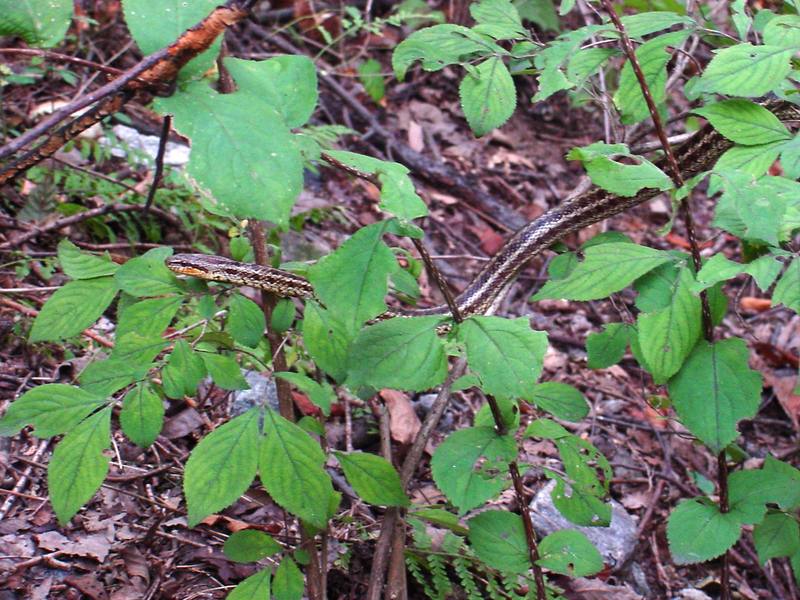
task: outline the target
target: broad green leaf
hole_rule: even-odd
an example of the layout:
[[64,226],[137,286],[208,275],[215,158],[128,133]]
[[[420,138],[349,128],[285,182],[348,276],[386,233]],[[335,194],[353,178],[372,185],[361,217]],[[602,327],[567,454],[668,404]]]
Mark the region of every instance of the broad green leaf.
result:
[[303,575],[294,560],[289,556],[284,556],[281,561],[274,575],[272,593],[275,600],[302,600],[305,583]]
[[[674,12],[666,11],[651,11],[647,12],[641,12],[631,15],[622,16],[621,20],[630,38],[639,38],[661,30],[666,29],[678,24],[690,26],[694,25],[693,19],[685,15],[680,15]],[[616,37],[616,32],[605,34],[604,37]]]
[[270,591],[271,569],[265,568],[250,576],[236,586],[226,598],[226,600],[264,600],[270,598]]
[[253,408],[222,425],[204,437],[193,450],[186,464],[184,480],[184,492],[187,504],[189,526],[193,527],[208,516],[232,504],[248,489],[256,474],[259,449],[259,409]]
[[247,93],[218,94],[204,82],[194,82],[173,97],[156,99],[155,105],[158,112],[173,114],[176,128],[192,140],[192,151],[187,171],[203,187],[208,189],[213,197],[207,199],[206,208],[242,219],[249,218],[264,219],[280,226],[287,225],[291,208],[302,187],[302,158],[284,118],[268,99]]
[[[663,104],[666,99],[667,64],[671,58],[671,54],[667,51],[667,47],[678,47],[692,34],[691,30],[681,30],[664,34],[647,41],[638,48],[635,53],[656,106]],[[648,118],[650,114],[638,81],[631,66],[629,61],[623,66],[620,76],[619,88],[614,96],[614,102],[622,114],[622,122],[626,124],[633,124]],[[653,13],[642,13],[648,15]]]
[[385,86],[382,71],[382,66],[380,62],[371,58],[358,65],[358,69],[359,80],[367,93],[374,102],[378,103],[385,97]]
[[459,89],[461,105],[471,129],[476,136],[482,136],[505,123],[513,113],[516,106],[516,90],[511,75],[500,57],[495,56],[479,64],[468,72],[462,80]]
[[224,355],[209,353],[201,353],[200,355],[210,376],[216,385],[221,388],[227,390],[234,390],[249,389],[249,385],[242,375],[240,367],[233,357]]
[[514,4],[521,18],[536,24],[543,30],[558,32],[560,28],[558,16],[553,4],[553,0],[515,0]]
[[583,260],[563,279],[548,282],[532,299],[539,300],[551,298],[555,299],[590,300],[603,298],[626,287],[635,280],[656,267],[673,259],[671,255],[665,252],[646,247],[628,243],[609,243],[590,247],[585,250]]
[[[746,146],[740,145],[734,146],[725,152],[718,160],[714,168],[715,172],[723,175],[712,174],[709,185],[709,194],[717,194],[725,178],[743,182],[749,179],[751,188],[754,184],[754,180],[766,173],[769,168],[778,158],[782,150],[789,142],[778,141],[754,146]],[[724,184],[728,192],[733,192],[738,184],[727,180]]]
[[795,518],[784,513],[771,513],[766,516],[762,522],[756,525],[753,531],[753,538],[759,559],[763,565],[772,558],[790,556],[800,550],[800,526]]
[[437,316],[397,318],[382,321],[361,330],[352,345],[348,359],[348,385],[352,387],[367,385],[377,388],[383,387],[415,391],[429,389],[441,383],[446,378],[447,364],[443,341],[437,334],[436,329],[443,319]]
[[567,79],[576,86],[583,86],[588,78],[595,73],[602,64],[611,57],[620,54],[619,50],[612,48],[604,48],[594,47],[580,50],[571,57],[567,66],[566,75]]
[[769,501],[773,502],[785,510],[794,510],[800,507],[800,470],[785,462],[775,459],[768,455],[764,464],[763,470],[768,474],[771,481],[770,490],[772,495]]
[[340,150],[328,150],[327,154],[337,160],[360,171],[377,177],[381,184],[381,209],[402,219],[411,220],[428,214],[427,206],[417,193],[410,177],[410,172],[408,168],[398,163],[376,159],[368,156]]
[[539,553],[541,558],[535,562],[539,565],[556,573],[573,577],[583,577],[595,574],[603,569],[603,559],[596,547],[591,543],[584,533],[574,530],[563,529],[550,534],[543,538],[539,543]]
[[92,279],[72,281],[57,290],[47,301],[35,319],[29,337],[29,342],[48,341],[56,341],[76,335],[94,323],[103,313],[113,300],[117,290],[112,277],[100,277]]
[[325,416],[329,416],[332,402],[336,399],[336,395],[333,389],[327,382],[319,383],[309,377],[299,373],[289,372],[274,372],[274,376],[287,381],[291,383],[306,394],[307,394],[312,403],[320,408]]
[[672,251],[671,255],[675,260],[658,266],[636,280],[633,287],[638,294],[635,300],[635,306],[642,312],[654,312],[668,307],[672,299],[676,282],[683,267],[686,263],[686,255]]
[[721,555],[734,545],[739,538],[741,526],[739,522],[728,514],[721,513],[716,505],[703,498],[682,500],[669,516],[667,528],[667,535],[669,546],[674,562],[679,565],[703,562],[713,559]]
[[[494,399],[497,406],[503,423],[508,431],[515,431],[519,428],[520,420],[520,412],[517,400],[499,396]],[[485,426],[496,427],[496,420],[490,405],[486,401],[475,414],[473,426]]]
[[89,393],[77,387],[64,384],[44,384],[33,388],[11,403],[0,422],[0,435],[5,436],[15,435],[23,426],[30,425],[34,427],[33,434],[41,438],[48,438],[69,431],[88,415],[106,402],[104,398]]
[[225,542],[223,547],[223,551],[226,557],[235,562],[255,562],[264,558],[278,553],[282,551],[283,547],[270,536],[264,532],[254,529],[245,529],[234,532]]
[[111,355],[111,360],[131,366],[135,366],[150,365],[155,358],[163,350],[170,345],[168,341],[164,339],[158,334],[145,337],[133,331],[122,336],[116,340],[116,345]]
[[343,322],[350,330],[354,330],[386,310],[385,296],[388,290],[388,276],[399,267],[392,252],[381,239],[387,227],[387,222],[381,222],[360,229],[334,252],[323,258],[309,269],[308,276],[318,297],[328,310],[338,313]]
[[273,411],[269,410],[265,413],[263,429],[265,434],[258,457],[259,475],[264,486],[275,502],[304,521],[319,529],[324,528],[328,518],[330,503],[333,492],[330,478],[323,468],[325,456],[317,443],[306,433],[296,425],[285,419]]
[[420,508],[410,513],[410,515],[416,518],[422,519],[435,525],[443,527],[450,530],[459,535],[463,536],[468,533],[468,529],[461,525],[457,516],[454,514],[445,510],[432,508]]
[[291,299],[287,298],[281,298],[276,304],[272,311],[269,328],[279,333],[285,333],[292,325],[295,318],[295,306]]
[[165,395],[170,398],[177,399],[195,395],[198,383],[207,375],[207,369],[200,355],[194,352],[187,342],[181,339],[176,342],[172,352],[169,357],[166,365],[162,370],[162,382]]
[[742,43],[718,51],[708,65],[695,88],[695,92],[727,94],[744,97],[757,97],[767,94],[778,86],[790,72],[791,68],[790,60],[794,50],[780,46],[766,45],[757,46],[747,43]]
[[264,313],[256,303],[239,293],[231,295],[227,325],[228,330],[236,341],[248,347],[255,348],[263,338],[266,325]]
[[745,272],[752,276],[758,286],[762,291],[766,291],[772,284],[778,276],[783,264],[772,255],[765,255],[745,265]]
[[543,332],[531,330],[529,319],[522,317],[514,320],[491,316],[475,316],[467,319],[458,326],[458,339],[465,344],[469,368],[479,375],[485,393],[497,396],[531,399],[531,391],[541,373],[542,363],[547,347],[547,335]]
[[53,508],[61,525],[65,525],[94,494],[99,488],[107,474],[110,458],[102,452],[110,446],[110,427],[111,407],[93,414],[68,432],[56,447],[48,465],[47,477],[49,494]]
[[505,574],[520,574],[528,572],[531,568],[530,559],[523,522],[519,515],[503,510],[487,510],[468,520],[469,532],[468,537],[472,548],[480,559],[491,567],[497,569]]
[[152,339],[160,336],[170,324],[182,302],[182,298],[178,295],[173,297],[155,298],[142,300],[127,304],[124,308],[120,309],[118,304],[118,314],[119,318],[115,334],[118,347],[121,340],[131,333],[135,333],[144,339]]
[[776,304],[782,304],[800,315],[800,258],[794,258],[789,264],[782,276],[775,287],[772,300]]
[[745,270],[748,266],[727,259],[721,252],[713,255],[710,259],[705,262],[696,277],[696,281],[691,287],[692,291],[697,293],[716,284],[733,278]]
[[[493,52],[493,48],[499,48],[495,44],[485,41],[465,27],[452,24],[441,24],[425,28],[415,32],[396,46],[392,56],[392,65],[398,80],[402,81],[410,65],[417,60],[421,60],[423,69],[429,71],[438,71],[451,64],[456,64],[469,59],[478,54],[486,54]],[[500,55],[505,52],[500,47]]]
[[313,301],[306,302],[303,324],[303,342],[306,349],[318,367],[325,371],[338,382],[342,382],[347,374],[347,364],[350,346],[356,334],[357,328],[353,326],[351,320],[346,322],[341,319],[342,315],[323,308]]
[[282,115],[288,127],[293,128],[300,127],[306,123],[316,107],[318,95],[316,70],[311,59],[303,55],[288,55],[275,57],[260,61],[248,60],[226,57],[223,62],[237,83],[238,93],[265,101]]
[[778,15],[771,19],[764,28],[763,37],[765,44],[774,46],[778,46],[796,49],[800,44],[800,15]]
[[437,486],[462,514],[480,505],[500,492],[506,486],[505,475],[508,462],[516,457],[516,447],[513,435],[500,436],[493,427],[483,426],[458,430],[450,434],[436,450],[431,461],[432,473]]
[[[89,364],[80,374],[78,380],[82,389],[97,397],[108,397],[130,384],[145,378],[151,366],[150,362],[133,362],[123,358],[112,357],[108,359],[95,361]],[[151,356],[158,353],[161,345],[150,350]]]
[[581,421],[588,413],[589,409],[586,399],[582,393],[570,385],[558,382],[547,382],[534,385],[528,397],[537,407],[550,413],[560,419],[573,422]]
[[551,419],[540,418],[531,422],[526,429],[525,435],[531,437],[535,437],[554,440],[571,436],[565,428]]
[[787,128],[774,114],[764,107],[748,100],[740,99],[730,99],[703,106],[692,111],[707,119],[718,132],[735,143],[750,146],[770,143],[790,139],[791,135]]
[[771,473],[762,469],[737,470],[729,476],[728,484],[729,488],[729,514],[741,524],[751,525],[762,521],[766,510],[766,503],[776,502],[776,492],[780,488],[772,480]]
[[[145,0],[123,0],[123,7],[128,28],[142,53],[147,55],[173,43],[186,30],[195,25],[207,16],[219,3],[215,0],[164,0],[155,4]],[[208,50],[188,63],[182,71],[181,76],[199,76],[212,67],[220,48],[221,40],[217,39]]]
[[145,296],[154,296],[179,292],[181,288],[176,277],[164,264],[164,260],[172,254],[172,249],[167,247],[161,247],[150,250],[143,255],[129,260],[116,271],[114,278],[120,289],[134,296],[140,297]]
[[506,39],[517,39],[527,37],[527,32],[521,23],[520,15],[511,0],[481,0],[470,5],[470,13],[477,24],[472,30],[499,40]]
[[360,452],[354,452],[348,453],[334,452],[341,466],[348,481],[359,496],[366,502],[373,505],[407,507],[410,503],[403,490],[399,475],[392,465],[383,458],[377,455]]
[[162,429],[165,410],[161,398],[151,389],[149,385],[139,384],[126,394],[119,417],[122,430],[129,439],[139,446],[144,448],[153,443]]
[[682,423],[715,453],[720,452],[737,437],[736,425],[740,419],[755,417],[760,402],[761,378],[759,373],[748,368],[748,349],[741,339],[731,338],[712,344],[702,341],[697,344],[679,372],[669,382],[668,387],[670,396]]
[[27,44],[44,47],[52,47],[58,44],[64,37],[69,27],[74,9],[73,0],[0,0],[0,36],[21,37]]
[[623,357],[629,341],[630,333],[630,326],[624,323],[610,323],[605,325],[602,332],[591,332],[587,338],[586,345],[588,359],[587,364],[588,368],[597,369],[606,368],[619,362]]
[[[664,172],[651,162],[640,156],[632,155],[625,144],[606,144],[602,142],[597,142],[581,148],[574,148],[567,154],[567,158],[573,160],[581,160],[593,183],[611,192],[627,197],[633,196],[643,189],[667,190],[673,187],[671,179]],[[638,164],[627,164],[619,162],[612,158],[616,155],[633,159]]]
[[753,25],[752,20],[746,9],[746,0],[733,0],[730,4],[731,19],[733,22],[740,40],[746,40],[750,27]]
[[641,352],[656,384],[663,383],[678,371],[690,353],[701,334],[701,303],[699,297],[694,295],[691,288],[694,281],[691,271],[688,267],[683,267],[674,282],[669,305],[663,309],[648,313],[640,313],[637,319],[638,341]]
[[64,273],[73,279],[89,279],[106,276],[113,275],[120,266],[113,262],[107,257],[100,257],[90,253],[82,251],[66,238],[61,240],[58,245],[58,258]]

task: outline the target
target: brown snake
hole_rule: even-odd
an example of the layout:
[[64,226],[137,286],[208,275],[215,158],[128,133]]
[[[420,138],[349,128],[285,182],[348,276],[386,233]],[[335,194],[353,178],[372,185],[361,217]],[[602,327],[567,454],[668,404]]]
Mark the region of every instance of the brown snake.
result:
[[[613,194],[596,186],[546,212],[514,233],[495,256],[488,262],[455,301],[462,317],[486,313],[504,289],[516,276],[526,263],[556,242],[571,233],[640,204],[663,192],[646,188],[629,197]],[[166,259],[166,265],[174,272],[203,279],[262,289],[280,296],[309,299],[314,297],[313,287],[306,279],[283,270],[230,260],[222,257],[197,254],[179,254]],[[707,124],[680,146],[675,153],[684,181],[711,168],[720,156],[734,144]],[[800,107],[785,101],[769,101],[763,105],[782,121],[800,121]],[[398,316],[450,315],[447,304],[429,308],[386,312],[378,318]],[[665,165],[663,160],[655,164],[663,169]]]

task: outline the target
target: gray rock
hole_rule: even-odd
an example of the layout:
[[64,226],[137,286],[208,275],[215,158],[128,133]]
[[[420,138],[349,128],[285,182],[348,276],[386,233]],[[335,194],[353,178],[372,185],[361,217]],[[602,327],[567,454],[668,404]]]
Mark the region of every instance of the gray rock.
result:
[[584,533],[587,537],[597,548],[603,557],[606,564],[615,569],[621,567],[626,561],[635,548],[637,540],[636,531],[637,527],[636,520],[617,502],[611,499],[612,511],[611,523],[609,527],[584,527],[575,525],[564,517],[553,504],[551,494],[555,486],[556,481],[551,481],[537,493],[529,505],[534,526],[538,535],[543,537],[560,529],[573,529]]
[[249,385],[251,389],[235,391],[230,402],[229,413],[230,417],[235,417],[256,406],[265,405],[272,410],[279,411],[279,405],[276,385],[274,379],[263,374],[257,371],[243,370],[242,374]]

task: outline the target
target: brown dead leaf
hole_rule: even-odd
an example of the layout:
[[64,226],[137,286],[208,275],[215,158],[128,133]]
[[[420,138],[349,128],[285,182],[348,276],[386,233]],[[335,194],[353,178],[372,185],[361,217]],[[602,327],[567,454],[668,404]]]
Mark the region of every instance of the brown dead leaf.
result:
[[146,586],[150,581],[150,574],[146,557],[134,546],[125,546],[120,553],[124,561],[124,566],[126,571],[130,577],[140,579]]
[[92,600],[108,600],[108,596],[102,584],[98,581],[94,575],[89,574],[81,577],[73,576],[69,576],[64,579],[64,582],[74,587],[87,596]]
[[740,306],[743,311],[754,312],[763,312],[771,308],[771,299],[759,298],[744,296],[740,302]]
[[626,585],[622,586],[614,586],[597,579],[578,578],[570,581],[569,584],[570,591],[575,592],[580,599],[587,600],[642,600],[645,598],[634,592],[631,588]]
[[504,237],[488,226],[467,226],[467,229],[471,231],[479,240],[481,249],[488,255],[493,255],[504,245],[505,241]]
[[421,423],[415,412],[408,396],[400,391],[385,389],[380,391],[380,395],[386,404],[390,419],[390,429],[392,439],[401,444],[410,444],[415,438],[421,427]]
[[64,536],[60,533],[56,531],[50,531],[39,534],[33,535],[41,549],[51,551],[59,551],[65,554],[93,558],[101,562],[105,560],[108,555],[111,546],[110,542],[105,534],[98,534],[84,535],[74,541]]
[[791,420],[796,431],[800,431],[800,395],[795,394],[794,391],[798,384],[798,377],[796,373],[790,373],[786,375],[782,375],[775,371],[765,368],[762,372],[765,381],[773,390],[780,404],[784,411]]
[[422,126],[417,122],[413,120],[409,122],[407,137],[409,146],[417,152],[421,152],[425,149],[425,144]]

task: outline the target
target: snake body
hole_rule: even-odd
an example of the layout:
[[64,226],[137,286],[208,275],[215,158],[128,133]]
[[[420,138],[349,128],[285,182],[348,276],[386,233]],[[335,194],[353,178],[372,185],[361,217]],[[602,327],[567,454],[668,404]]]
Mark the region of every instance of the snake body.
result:
[[[499,295],[529,261],[566,235],[620,213],[660,194],[661,190],[646,188],[629,197],[614,194],[595,186],[539,216],[513,234],[495,256],[489,261],[455,300],[462,317],[485,313],[493,304]],[[166,264],[173,272],[209,280],[259,288],[283,297],[314,298],[313,288],[307,280],[290,272],[249,263],[243,263],[220,257],[198,254],[178,254],[167,259]],[[722,154],[734,145],[707,123],[677,149],[675,154],[680,172],[685,180],[711,168]],[[800,107],[785,101],[769,101],[763,105],[782,121],[800,121]],[[379,317],[404,316],[446,315],[451,313],[445,304],[437,307],[387,312]],[[655,164],[664,170],[666,164],[663,160]]]

